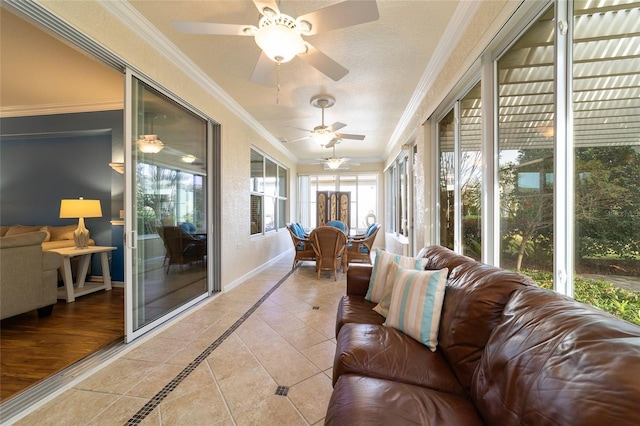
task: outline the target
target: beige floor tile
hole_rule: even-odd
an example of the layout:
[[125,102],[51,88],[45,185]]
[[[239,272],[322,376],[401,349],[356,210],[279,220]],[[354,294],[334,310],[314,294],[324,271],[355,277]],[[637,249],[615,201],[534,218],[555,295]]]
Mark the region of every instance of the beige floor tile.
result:
[[215,339],[211,340],[205,339],[196,339],[187,345],[183,345],[173,356],[166,360],[166,364],[176,365],[178,366],[185,367],[195,360],[199,356],[210,346]]
[[325,417],[328,404],[332,391],[332,381],[324,373],[320,373],[306,380],[291,387],[288,394],[288,397],[309,423],[312,424],[317,422]]
[[185,341],[190,341],[196,339],[199,333],[209,327],[205,324],[191,323],[179,321],[165,330],[160,333],[157,337],[167,339],[173,339]]
[[177,387],[166,396],[165,401],[181,398],[185,395],[189,395],[195,392],[201,391],[207,393],[212,392],[218,394],[217,385],[210,369],[206,362],[204,362],[197,367],[177,385]]
[[305,421],[287,398],[282,396],[272,395],[270,397],[260,402],[250,409],[235,414],[234,418],[238,426],[280,426],[285,425],[289,426],[302,425],[308,425]]
[[247,410],[258,405],[263,400],[275,394],[278,385],[262,366],[244,370],[217,382],[230,410],[234,417],[236,413]]
[[208,388],[202,388],[196,391],[184,394],[179,397],[164,401],[157,407],[163,426],[180,425],[210,425],[227,424],[230,418],[230,414],[222,397],[213,385]]
[[305,325],[304,327],[298,329],[281,331],[278,332],[285,340],[298,350],[301,350],[322,342],[327,340],[327,337],[319,333],[311,327]]
[[68,396],[60,401],[45,406],[15,423],[17,425],[57,426],[62,425],[68,426],[85,425],[104,410],[117,400],[120,396],[96,392],[91,392],[80,390],[70,390]]
[[160,337],[156,337],[151,339],[125,354],[123,358],[134,360],[156,362],[162,363],[170,358],[184,346],[183,340],[167,339]]
[[207,358],[207,362],[214,374],[217,381],[222,380],[234,375],[242,371],[260,367],[260,364],[253,354],[236,334],[232,334]]
[[259,358],[260,362],[273,378],[279,385],[290,386],[306,379],[320,372],[320,369],[299,352],[295,350],[284,353],[280,351],[276,352],[265,358]]
[[142,361],[123,359],[119,359],[103,368],[92,376],[74,386],[75,389],[85,390],[123,395],[135,386],[146,377],[155,374],[159,369],[163,368],[163,364],[154,363]]
[[132,397],[145,398],[149,399],[156,395],[165,385],[173,380],[185,367],[165,364],[153,370],[153,374],[150,374],[140,380],[133,388],[126,392],[127,396]]
[[334,359],[335,358],[336,344],[326,339],[325,341],[302,350],[302,353],[321,370],[325,370],[333,365]]
[[87,424],[87,426],[109,426],[118,424],[120,425],[124,424],[146,404],[149,398],[120,397],[110,406]]

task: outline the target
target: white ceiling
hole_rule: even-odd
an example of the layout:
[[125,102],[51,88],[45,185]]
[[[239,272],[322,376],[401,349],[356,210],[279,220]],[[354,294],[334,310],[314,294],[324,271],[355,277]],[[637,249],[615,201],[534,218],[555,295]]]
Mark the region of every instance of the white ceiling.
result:
[[[463,15],[473,10],[472,2],[461,3],[456,0],[377,0],[380,20],[305,37],[314,46],[350,71],[337,83],[297,57],[280,66],[280,90],[277,104],[277,80],[275,71],[266,85],[255,84],[250,79],[260,51],[252,37],[181,34],[170,22],[176,20],[258,25],[259,15],[253,1],[146,1],[131,0],[127,2],[104,2],[104,7],[140,27],[155,26],[158,46],[175,46],[277,139],[293,139],[302,137],[321,122],[321,110],[310,106],[310,98],[320,94],[329,94],[336,98],[336,105],[326,110],[325,125],[338,121],[347,124],[340,132],[366,135],[364,141],[345,140],[336,146],[336,155],[351,158],[360,162],[381,161],[405,112],[415,106],[416,100],[425,90],[424,76],[431,60],[441,63],[446,59],[446,44],[465,21]],[[0,24],[2,38],[1,85],[0,102],[4,116],[30,110],[41,114],[56,108],[69,113],[75,107],[105,104],[122,105],[123,76],[106,66],[90,60],[73,49],[32,28],[3,9]],[[331,151],[307,140],[284,144],[301,163],[309,163],[320,157],[331,157]],[[341,1],[278,1],[279,6],[295,17]]]

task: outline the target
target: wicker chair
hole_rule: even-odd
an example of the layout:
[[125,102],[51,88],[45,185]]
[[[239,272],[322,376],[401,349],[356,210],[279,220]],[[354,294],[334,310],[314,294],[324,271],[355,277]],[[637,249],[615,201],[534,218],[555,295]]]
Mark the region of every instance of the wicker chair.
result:
[[373,245],[378,232],[380,228],[380,224],[375,224],[368,228],[366,233],[354,236],[349,238],[345,254],[346,252],[347,263],[363,263],[372,264],[371,255]]
[[316,264],[317,278],[319,279],[321,270],[333,270],[334,274],[334,280],[337,280],[337,271],[342,264],[344,272],[346,269],[346,261],[345,250],[347,241],[346,234],[339,229],[331,226],[322,226],[314,229],[311,233],[310,237],[316,256]]
[[291,236],[294,245],[295,255],[293,262],[292,269],[296,267],[297,263],[301,261],[315,261],[316,257],[315,252],[309,239],[302,229],[298,224],[290,223],[286,225],[286,226]]
[[204,266],[204,258],[206,254],[206,240],[195,238],[186,232],[179,226],[165,226],[158,229],[158,233],[161,237],[165,245],[166,255],[165,261],[167,264],[166,272],[168,275],[171,265],[180,265],[183,272],[183,265],[201,261]]

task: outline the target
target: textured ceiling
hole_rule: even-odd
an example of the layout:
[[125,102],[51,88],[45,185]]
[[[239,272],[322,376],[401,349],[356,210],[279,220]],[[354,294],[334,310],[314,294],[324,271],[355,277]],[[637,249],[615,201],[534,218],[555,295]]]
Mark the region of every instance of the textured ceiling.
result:
[[[260,16],[253,1],[138,1],[118,2],[119,13],[125,8],[128,21],[136,21],[139,26],[155,26],[159,40],[164,38],[181,51],[277,139],[289,140],[308,136],[308,131],[321,123],[321,110],[310,106],[310,99],[320,93],[335,96],[336,105],[326,110],[325,125],[338,121],[347,124],[340,132],[366,135],[364,141],[345,140],[336,146],[336,153],[361,162],[382,160],[388,144],[420,81],[458,6],[458,1],[422,1],[378,0],[379,20],[304,37],[314,46],[350,71],[337,83],[297,57],[281,66],[279,73],[273,72],[264,85],[252,82],[250,77],[261,52],[252,37],[183,34],[177,31],[170,21],[175,20],[257,25]],[[32,45],[43,46],[44,35],[16,35],[31,31],[2,9],[2,109],[34,107],[40,105],[86,104],[104,102],[121,103],[123,89],[122,76],[103,65],[91,61],[68,46],[58,43],[55,48],[39,49],[35,55],[22,55],[20,51],[34,51]],[[332,151],[305,140],[284,145],[302,163],[330,155]],[[295,1],[278,1],[280,8],[295,17],[340,2],[336,1]],[[67,58],[73,55],[82,63],[73,65]],[[8,80],[19,77],[20,85]],[[281,88],[277,92],[278,77]]]

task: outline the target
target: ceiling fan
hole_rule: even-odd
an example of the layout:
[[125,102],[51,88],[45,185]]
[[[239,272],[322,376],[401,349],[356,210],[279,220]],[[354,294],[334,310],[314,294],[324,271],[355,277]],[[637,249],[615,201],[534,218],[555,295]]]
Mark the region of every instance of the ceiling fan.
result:
[[325,164],[325,169],[336,170],[348,170],[350,165],[357,166],[361,163],[351,161],[349,158],[336,157],[335,150],[335,143],[333,146],[333,157],[318,159],[322,162],[314,164]]
[[310,102],[312,106],[322,109],[322,120],[321,125],[317,126],[312,130],[302,129],[311,132],[309,136],[289,140],[286,142],[295,142],[308,139],[312,139],[320,145],[329,148],[333,147],[336,143],[343,139],[360,140],[364,140],[365,135],[350,134],[342,133],[337,133],[337,130],[347,126],[345,123],[336,122],[329,126],[326,126],[324,120],[324,110],[333,106],[336,102],[334,97],[327,95],[319,95],[312,98]]
[[281,12],[275,0],[252,0],[261,15],[258,26],[248,25],[182,21],[172,21],[178,31],[189,34],[253,36],[262,51],[252,75],[252,81],[265,84],[273,70],[272,61],[278,64],[287,62],[297,56],[337,82],[347,74],[348,70],[317,49],[301,37],[378,20],[379,14],[375,0],[347,0],[294,18]]

